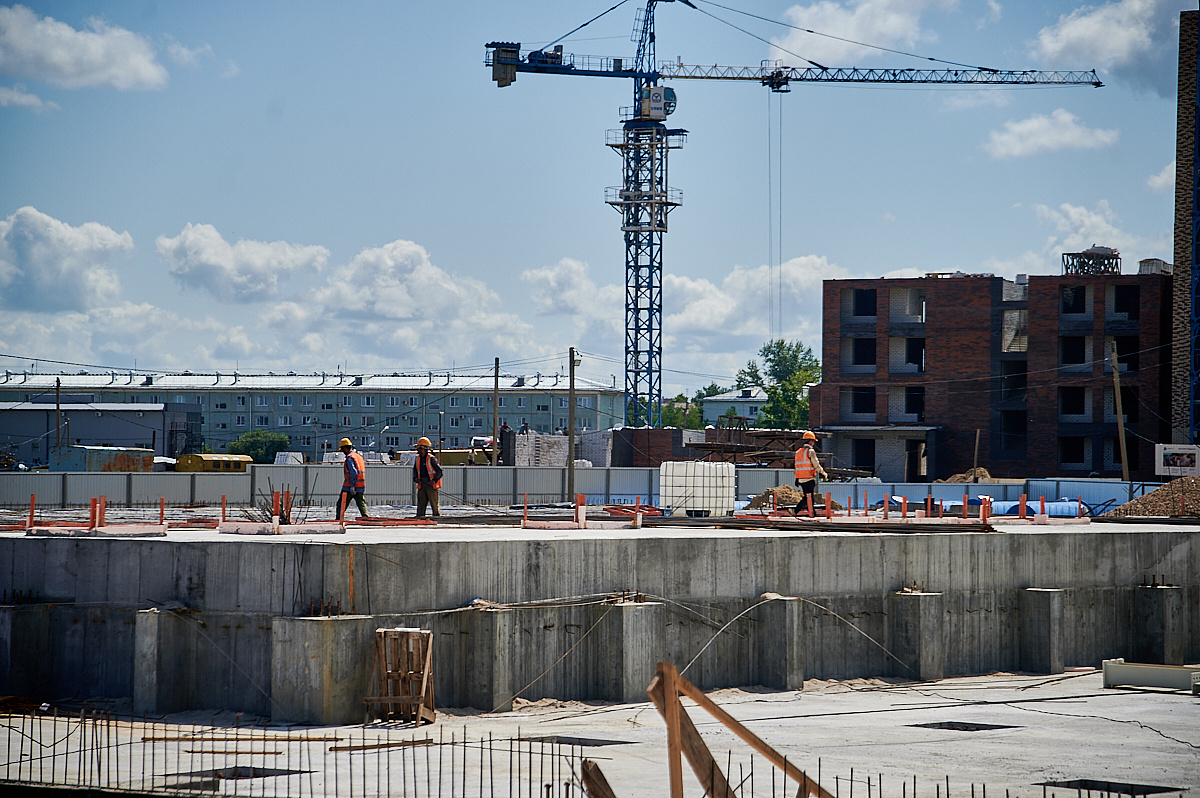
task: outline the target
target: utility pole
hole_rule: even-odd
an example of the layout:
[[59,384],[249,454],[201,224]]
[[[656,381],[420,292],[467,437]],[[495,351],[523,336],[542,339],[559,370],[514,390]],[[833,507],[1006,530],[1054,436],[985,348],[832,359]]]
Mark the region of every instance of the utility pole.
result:
[[568,443],[567,472],[568,484],[568,501],[575,502],[575,407],[576,403],[575,384],[575,369],[579,362],[576,356],[576,351],[574,347],[569,347],[569,370]]
[[500,444],[499,433],[498,408],[499,388],[499,372],[500,360],[497,356],[494,361],[493,413],[493,427],[491,461],[492,466],[498,465],[498,452]]
[[1117,348],[1115,338],[1112,343],[1111,355],[1114,384],[1114,401],[1117,420],[1119,449],[1120,455],[1123,481],[1129,482],[1129,471],[1127,459],[1124,419],[1119,374],[1119,365],[1117,359]]
[[61,445],[61,379],[56,377],[56,388],[55,392],[56,398],[56,447],[62,446]]

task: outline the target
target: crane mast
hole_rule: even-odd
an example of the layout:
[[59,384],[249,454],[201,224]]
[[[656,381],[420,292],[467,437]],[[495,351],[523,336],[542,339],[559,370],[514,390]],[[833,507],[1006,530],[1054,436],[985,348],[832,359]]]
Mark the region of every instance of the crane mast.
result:
[[[691,66],[667,62],[655,64],[654,16],[656,3],[676,0],[648,0],[636,25],[638,47],[633,62],[620,58],[564,54],[561,44],[522,53],[520,43],[496,41],[488,43],[485,62],[499,88],[513,84],[518,72],[582,76],[633,78],[633,107],[621,110],[622,127],[607,132],[606,144],[622,155],[623,185],[605,189],[605,202],[621,213],[625,250],[625,419],[628,426],[661,426],[662,246],[669,212],[682,204],[682,193],[668,186],[668,153],[683,146],[687,130],[667,127],[663,120],[675,109],[675,91],[659,84],[661,78],[755,81],[775,92],[789,92],[791,82],[970,84],[987,85],[1102,85],[1094,71],[1056,72],[967,69],[952,70],[796,68],[765,60],[759,67]],[[694,9],[691,0],[678,0]]]

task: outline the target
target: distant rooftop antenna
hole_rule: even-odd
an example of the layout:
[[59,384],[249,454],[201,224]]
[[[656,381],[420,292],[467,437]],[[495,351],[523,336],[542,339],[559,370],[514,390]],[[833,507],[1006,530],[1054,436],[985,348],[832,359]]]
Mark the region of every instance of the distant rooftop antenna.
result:
[[1085,275],[1108,274],[1121,274],[1121,262],[1120,253],[1113,248],[1094,245],[1083,252],[1062,254],[1062,266],[1064,275],[1074,274]]

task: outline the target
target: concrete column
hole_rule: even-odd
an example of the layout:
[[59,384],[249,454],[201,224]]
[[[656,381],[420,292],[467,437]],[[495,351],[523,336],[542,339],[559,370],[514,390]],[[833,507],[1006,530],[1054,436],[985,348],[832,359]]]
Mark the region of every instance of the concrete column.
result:
[[646,689],[655,673],[656,664],[664,658],[665,651],[664,640],[665,604],[650,602],[624,602],[616,605],[612,611],[618,618],[619,632],[608,639],[609,651],[598,659],[612,664],[615,692],[611,699],[627,703],[637,703],[647,700]]
[[1019,657],[1021,671],[1055,674],[1064,673],[1064,640],[1063,611],[1066,592],[1060,589],[1029,588],[1019,591],[1019,614],[1020,626]]
[[320,725],[341,725],[361,722],[367,712],[363,700],[377,688],[370,682],[374,652],[374,633],[378,623],[374,616],[345,615],[330,617],[275,617],[272,622],[271,665],[271,716],[273,721],[314,723]]
[[1133,663],[1179,665],[1184,664],[1185,625],[1186,617],[1183,598],[1183,588],[1176,586],[1141,586],[1134,589],[1132,635]]
[[895,592],[888,596],[888,648],[906,667],[895,664],[894,675],[906,678],[933,680],[944,678],[944,613],[943,594]]
[[486,711],[511,711],[513,694],[517,688],[513,685],[513,667],[515,623],[515,616],[513,610],[499,609],[482,609],[471,612],[468,622],[469,638],[472,644],[466,658],[467,684],[466,694],[472,707]]
[[149,609],[138,611],[135,619],[133,684],[134,688],[134,711],[138,713],[159,714],[174,712],[193,708],[192,699],[196,688],[194,637],[186,627],[186,621],[170,612]]
[[761,622],[757,632],[759,636],[759,671],[761,683],[766,686],[782,690],[801,690],[803,686],[805,666],[805,653],[803,641],[804,604],[799,598],[782,598],[765,604],[756,611],[756,619]]

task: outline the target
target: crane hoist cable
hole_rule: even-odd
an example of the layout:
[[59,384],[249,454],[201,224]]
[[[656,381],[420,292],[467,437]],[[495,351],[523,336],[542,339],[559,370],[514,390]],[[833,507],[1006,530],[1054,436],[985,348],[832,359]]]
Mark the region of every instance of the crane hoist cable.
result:
[[628,0],[621,0],[601,13],[590,19],[563,35],[545,45],[540,49],[544,51],[557,44],[588,25],[630,1]]

